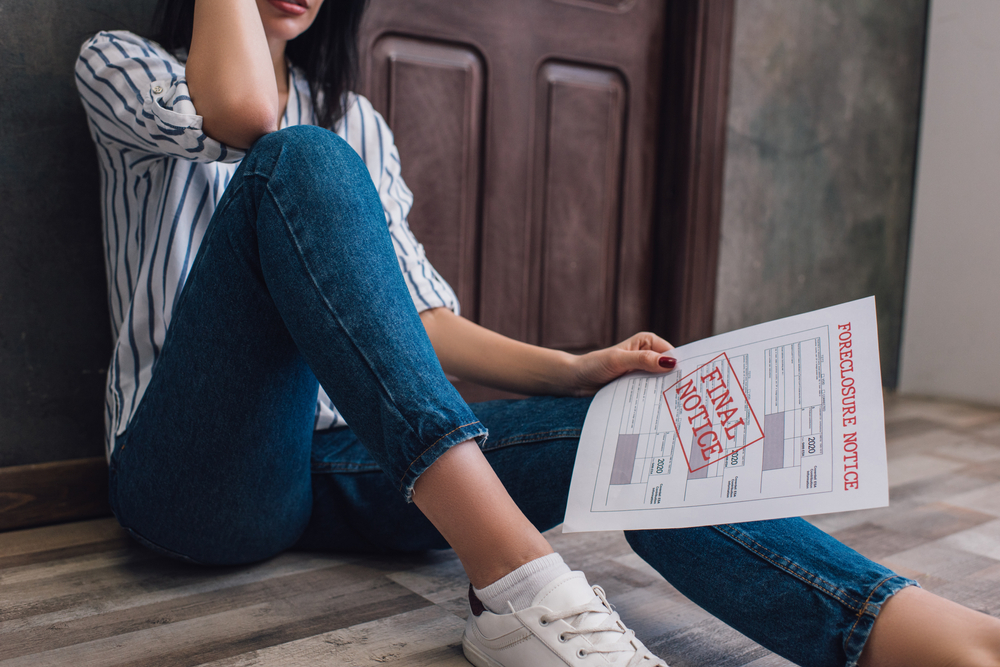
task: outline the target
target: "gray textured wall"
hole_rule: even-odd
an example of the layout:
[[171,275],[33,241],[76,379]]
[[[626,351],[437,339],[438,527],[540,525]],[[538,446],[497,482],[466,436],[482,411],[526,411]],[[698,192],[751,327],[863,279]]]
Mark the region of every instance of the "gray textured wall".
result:
[[737,0],[716,320],[720,332],[873,294],[878,307],[883,380],[890,387],[896,382],[924,45],[927,0]]
[[101,455],[103,451],[103,384],[112,341],[106,303],[100,231],[97,163],[73,80],[73,65],[81,44],[88,35],[105,28],[147,29],[154,0],[35,0],[31,2],[0,0],[0,466]]

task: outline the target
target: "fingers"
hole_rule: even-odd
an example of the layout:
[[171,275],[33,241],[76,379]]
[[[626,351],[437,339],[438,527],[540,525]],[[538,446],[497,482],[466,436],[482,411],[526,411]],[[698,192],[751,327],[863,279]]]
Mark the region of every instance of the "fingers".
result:
[[663,353],[668,351],[674,349],[674,346],[664,339],[651,332],[640,332],[627,339],[622,345],[631,350],[650,350],[654,352]]
[[654,373],[662,373],[671,371],[676,365],[676,359],[668,353],[666,354],[660,351],[648,350],[633,350],[631,351],[623,351],[622,361],[625,368],[624,372],[639,370]]
[[572,390],[578,395],[589,395],[612,380],[633,371],[644,371],[652,373],[668,373],[676,367],[676,359],[668,352],[674,347],[652,334],[644,333],[635,336],[613,347],[594,351],[574,358],[574,380],[571,384]]
[[674,349],[673,345],[664,339],[654,334],[650,334],[652,339],[651,349],[659,353],[667,352]]
[[621,366],[619,374],[639,370],[654,373],[662,373],[672,371],[676,366],[676,358],[669,353],[675,347],[664,339],[651,332],[641,332],[634,335],[619,345],[622,355],[619,360]]

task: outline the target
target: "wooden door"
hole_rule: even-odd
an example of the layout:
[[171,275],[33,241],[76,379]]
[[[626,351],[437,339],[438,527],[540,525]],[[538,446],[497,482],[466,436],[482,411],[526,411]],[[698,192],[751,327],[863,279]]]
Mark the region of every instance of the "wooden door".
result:
[[[405,178],[416,199],[408,221],[435,266],[457,291],[466,317],[513,338],[574,352],[606,346],[651,325],[655,313],[654,277],[663,274],[655,259],[671,219],[662,173],[679,183],[688,172],[664,167],[677,161],[664,153],[672,145],[661,132],[663,97],[673,79],[690,88],[698,60],[678,58],[685,71],[665,78],[669,27],[691,24],[678,19],[677,3],[649,0],[372,0],[362,28],[361,88],[394,129]],[[462,386],[466,398],[482,398],[485,394]]]

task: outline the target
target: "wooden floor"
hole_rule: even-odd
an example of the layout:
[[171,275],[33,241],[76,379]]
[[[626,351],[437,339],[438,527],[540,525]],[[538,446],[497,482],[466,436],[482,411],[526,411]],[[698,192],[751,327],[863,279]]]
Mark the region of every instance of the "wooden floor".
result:
[[[284,667],[329,665],[466,665],[459,644],[466,613],[466,579],[451,552],[406,559],[361,559],[290,553],[256,566],[225,569],[197,569],[156,556],[131,543],[111,519],[0,534],[0,667],[54,665],[74,667],[128,665],[280,665]],[[887,407],[892,505],[885,509],[819,517],[814,522],[865,554],[919,580],[929,590],[1000,617],[1000,412],[952,404],[888,397]],[[557,528],[550,537],[568,562],[602,584],[619,611],[647,644],[675,667],[702,665],[721,667],[788,665],[695,607],[631,553],[620,534],[559,534]]]

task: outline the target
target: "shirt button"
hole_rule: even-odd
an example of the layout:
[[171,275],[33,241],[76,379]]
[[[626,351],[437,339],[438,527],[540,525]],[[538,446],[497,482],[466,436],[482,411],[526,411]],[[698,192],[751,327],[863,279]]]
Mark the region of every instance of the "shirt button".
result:
[[158,85],[156,85],[152,87],[152,92],[155,94],[159,94],[163,92],[163,88]]

